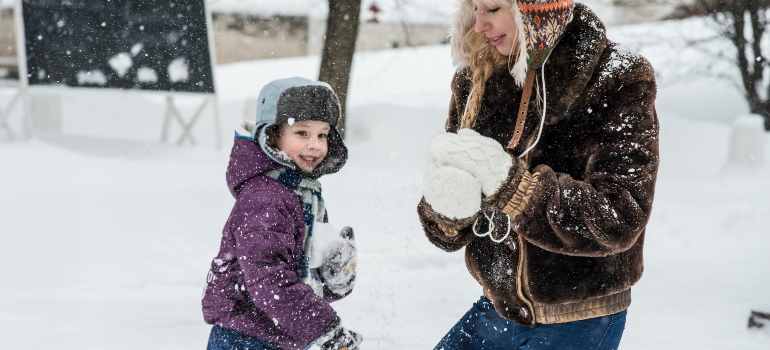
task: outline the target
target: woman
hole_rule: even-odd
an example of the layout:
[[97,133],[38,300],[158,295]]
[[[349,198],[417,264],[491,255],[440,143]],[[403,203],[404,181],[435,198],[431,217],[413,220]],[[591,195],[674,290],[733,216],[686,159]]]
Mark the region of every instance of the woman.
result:
[[452,82],[452,95],[445,133],[434,138],[429,149],[429,171],[418,213],[428,239],[442,250],[455,251],[465,247],[467,269],[483,288],[483,296],[440,342],[437,349],[617,349],[624,329],[631,288],[640,278],[643,270],[642,252],[645,228],[650,215],[658,166],[658,123],[654,105],[656,90],[654,71],[645,59],[606,38],[603,24],[586,6],[565,0],[460,0],[451,31],[452,54],[458,67]]

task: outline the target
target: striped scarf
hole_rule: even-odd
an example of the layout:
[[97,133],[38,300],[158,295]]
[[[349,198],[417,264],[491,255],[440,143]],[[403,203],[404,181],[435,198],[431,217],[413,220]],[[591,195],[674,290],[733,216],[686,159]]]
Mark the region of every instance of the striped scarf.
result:
[[319,275],[316,269],[310,269],[309,266],[312,250],[312,238],[313,234],[314,222],[323,222],[325,214],[325,208],[323,199],[321,195],[321,185],[319,181],[301,177],[297,171],[284,167],[266,172],[265,175],[280,182],[290,189],[301,198],[303,206],[304,221],[306,234],[303,244],[303,249],[297,267],[296,271],[300,280],[304,283],[310,285],[316,294],[323,297],[323,286]]

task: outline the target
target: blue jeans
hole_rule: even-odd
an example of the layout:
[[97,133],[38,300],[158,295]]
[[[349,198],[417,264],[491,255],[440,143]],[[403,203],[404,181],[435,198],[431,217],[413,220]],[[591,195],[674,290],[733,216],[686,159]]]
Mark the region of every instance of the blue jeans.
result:
[[211,332],[208,343],[207,350],[280,350],[280,347],[272,343],[263,341],[258,339],[233,330],[214,325]]
[[451,330],[447,333],[434,350],[451,350],[455,349],[470,350],[536,349],[541,350],[547,349],[560,350],[617,350],[619,345],[625,325],[627,311],[623,311],[613,315],[560,324],[551,324],[531,326],[523,326],[507,320],[500,316],[495,310],[490,300],[483,295]]

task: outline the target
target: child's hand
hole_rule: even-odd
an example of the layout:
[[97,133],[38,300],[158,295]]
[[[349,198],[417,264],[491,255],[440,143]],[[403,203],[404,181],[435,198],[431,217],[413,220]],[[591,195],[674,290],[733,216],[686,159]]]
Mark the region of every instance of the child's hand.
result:
[[339,295],[344,295],[351,291],[355,283],[356,270],[357,264],[357,254],[354,241],[353,229],[350,227],[344,227],[340,232],[341,239],[333,241],[324,252],[324,259],[322,264],[319,268],[322,279],[329,290]]
[[327,332],[317,339],[309,349],[312,350],[360,350],[359,346],[362,341],[362,336],[342,326],[339,317],[337,317],[332,324]]

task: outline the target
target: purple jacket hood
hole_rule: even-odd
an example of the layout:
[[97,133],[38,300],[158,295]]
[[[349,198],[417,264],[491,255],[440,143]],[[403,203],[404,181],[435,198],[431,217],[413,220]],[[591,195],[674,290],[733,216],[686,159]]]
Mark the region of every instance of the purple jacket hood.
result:
[[284,166],[269,158],[249,134],[249,129],[253,126],[245,121],[238,127],[226,174],[227,185],[232,195],[237,198],[244,185],[251,179],[268,171]]

